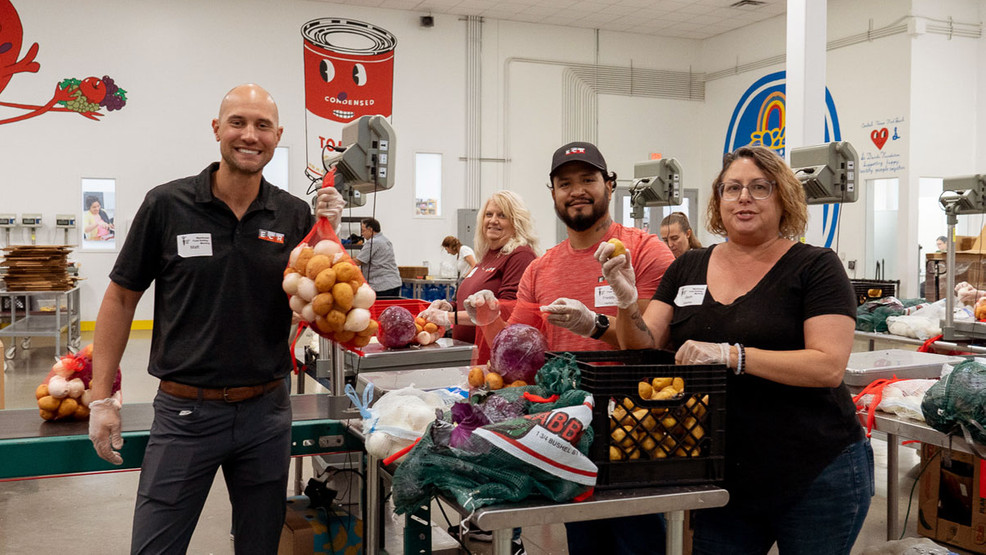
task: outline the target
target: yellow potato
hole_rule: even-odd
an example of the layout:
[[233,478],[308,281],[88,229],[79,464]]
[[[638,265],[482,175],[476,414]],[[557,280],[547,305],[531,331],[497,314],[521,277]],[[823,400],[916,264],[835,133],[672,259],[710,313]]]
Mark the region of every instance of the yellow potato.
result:
[[316,295],[312,301],[312,308],[316,315],[320,316],[324,316],[330,312],[333,307],[333,297],[331,293],[323,292]]
[[40,409],[53,412],[57,411],[61,401],[49,395],[38,399],[38,405]]
[[348,312],[352,305],[354,295],[354,291],[348,283],[342,283],[338,282],[333,286],[331,291],[335,307],[342,313]]
[[482,367],[477,366],[472,368],[469,372],[468,377],[468,382],[470,386],[475,388],[480,387],[485,383],[485,376]]
[[43,409],[39,409],[39,413],[42,419],[47,420],[53,420],[56,416],[55,412]]
[[674,377],[671,386],[679,393],[684,391],[684,380],[679,377]]
[[487,373],[485,381],[489,388],[493,390],[497,390],[503,388],[504,384],[502,376],[498,373],[493,371]]
[[74,415],[75,412],[79,405],[75,399],[69,397],[62,400],[56,413],[56,418],[63,418]]
[[355,332],[343,330],[335,332],[333,339],[339,343],[347,343],[355,338]]
[[650,383],[644,381],[638,382],[638,395],[642,398],[640,399],[649,400],[653,393],[653,389]]
[[74,413],[73,417],[77,420],[83,420],[89,417],[91,411],[85,406],[80,403],[77,407]]
[[352,262],[344,261],[336,264],[332,267],[336,274],[336,280],[339,282],[348,282],[357,278],[361,275],[359,270]]
[[301,274],[305,274],[308,262],[314,256],[314,249],[310,247],[304,247],[299,254],[293,267]]
[[369,337],[375,335],[379,326],[376,320],[371,320],[368,326],[364,330],[357,332],[357,336],[365,337]]
[[626,409],[621,405],[615,407],[610,417],[616,422],[620,422],[626,417],[627,413]]
[[668,377],[663,378],[654,378],[652,381],[652,387],[654,391],[659,391],[667,387],[672,385],[672,378]]
[[337,309],[333,309],[324,317],[331,331],[336,332],[343,332],[346,318],[346,314]]
[[522,380],[515,380],[515,381],[504,387],[524,387],[528,385],[526,381]]
[[357,347],[362,348],[369,344],[370,340],[371,340],[371,336],[361,336],[357,334],[353,339],[353,344]]
[[619,461],[625,459],[625,454],[622,450],[615,446],[611,445],[609,448],[610,460],[613,461]]
[[316,275],[314,279],[316,287],[319,292],[326,292],[330,291],[336,282],[336,276],[335,271],[331,268],[326,268]]
[[309,279],[315,280],[318,275],[324,270],[332,268],[332,261],[328,256],[319,254],[311,257],[306,265],[305,274]]
[[36,398],[39,399],[49,395],[48,388],[47,384],[43,383],[36,388]]
[[428,322],[423,326],[423,330],[430,333],[435,333],[438,331],[438,327],[435,323]]

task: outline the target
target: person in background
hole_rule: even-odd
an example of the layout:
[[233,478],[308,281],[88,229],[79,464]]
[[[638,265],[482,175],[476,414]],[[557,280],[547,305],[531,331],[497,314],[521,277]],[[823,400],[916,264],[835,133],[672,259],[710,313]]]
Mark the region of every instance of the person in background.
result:
[[[599,246],[612,238],[618,239],[634,253],[636,284],[641,299],[649,299],[674,258],[667,246],[654,235],[615,223],[610,216],[610,203],[616,183],[616,174],[608,171],[606,161],[595,145],[585,142],[573,142],[558,148],[553,155],[549,173],[549,187],[557,216],[567,227],[567,239],[550,249],[528,267],[521,279],[517,295],[517,305],[505,323],[501,316],[483,330],[491,338],[507,324],[526,323],[544,331],[549,351],[580,351],[611,350],[617,346],[617,337],[609,318],[616,317],[619,306],[610,284],[605,281],[594,255]],[[652,514],[572,523],[566,525],[569,553],[575,555],[665,553],[664,521],[661,515]],[[498,297],[491,290],[480,290],[465,299],[464,306],[474,321],[482,310],[499,310]],[[542,314],[547,314],[547,327],[542,322]]]
[[682,212],[672,212],[661,221],[660,228],[660,235],[662,240],[667,244],[675,258],[679,257],[685,252],[691,249],[703,248],[701,244],[690,225],[687,216]]
[[380,222],[373,218],[366,218],[361,221],[361,234],[364,239],[362,247],[354,259],[361,268],[370,286],[378,296],[387,297],[399,297],[402,281],[396,261],[393,245],[381,232]]
[[454,236],[445,236],[442,242],[442,247],[450,254],[456,257],[457,263],[456,269],[457,269],[456,281],[457,283],[467,275],[477,263],[475,253],[471,247],[464,245]]
[[[135,553],[185,553],[218,468],[222,468],[232,508],[235,553],[276,553],[284,518],[291,440],[291,409],[286,379],[292,368],[289,344],[291,313],[280,285],[291,249],[304,239],[314,222],[308,203],[271,185],[261,175],[282,135],[276,103],[265,89],[249,83],[230,90],[223,99],[212,129],[222,157],[198,174],[155,187],[145,196],[115,264],[97,316],[94,339],[89,435],[98,456],[114,464],[122,464],[120,402],[109,394],[129,336],[135,309],[144,291],[155,281],[154,324],[148,372],[161,380],[153,405],[154,417],[140,473],[130,549]],[[340,217],[343,199],[333,190],[319,193],[320,215]]]
[[936,244],[938,252],[947,252],[947,236],[939,236],[936,240]]
[[87,210],[84,214],[83,223],[84,240],[105,240],[111,238],[113,234],[114,226],[101,208],[99,200],[94,196],[90,196],[86,198]]
[[500,301],[512,301],[516,299],[519,282],[528,265],[539,255],[539,241],[534,229],[534,223],[530,213],[520,196],[510,191],[498,191],[489,197],[478,214],[474,241],[480,261],[471,271],[465,274],[456,291],[455,305],[441,300],[433,302],[424,316],[431,321],[451,326],[453,339],[474,343],[478,346],[476,364],[485,364],[489,358],[489,343],[480,336],[460,302],[479,290],[490,290]]
[[798,242],[808,219],[803,187],[790,168],[771,149],[749,145],[727,155],[715,181],[708,208],[707,229],[728,239],[724,243],[685,253],[670,266],[651,303],[642,312],[635,302],[637,295],[631,261],[624,256],[609,258],[612,248],[600,248],[597,258],[622,307],[616,331],[624,348],[675,348],[678,364],[724,364],[727,368],[727,421],[725,486],[730,495],[728,506],[693,512],[693,554],[767,553],[776,541],[779,552],[848,554],[862,526],[874,491],[874,459],[843,377],[853,343],[856,302],[852,286],[835,251]]

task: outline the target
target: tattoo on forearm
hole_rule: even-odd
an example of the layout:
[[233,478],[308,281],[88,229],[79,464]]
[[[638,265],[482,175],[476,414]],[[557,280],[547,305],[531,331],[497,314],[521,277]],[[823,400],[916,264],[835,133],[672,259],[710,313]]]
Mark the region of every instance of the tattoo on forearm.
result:
[[635,309],[630,317],[635,326],[641,331],[645,332],[650,339],[654,339],[649,329],[646,324],[643,320],[639,309]]

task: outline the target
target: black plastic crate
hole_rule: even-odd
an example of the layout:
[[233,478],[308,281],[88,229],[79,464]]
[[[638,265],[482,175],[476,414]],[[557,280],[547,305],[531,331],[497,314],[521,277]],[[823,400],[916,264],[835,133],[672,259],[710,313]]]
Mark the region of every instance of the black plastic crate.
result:
[[859,306],[869,301],[879,299],[890,296],[895,296],[900,284],[899,280],[879,280],[851,279],[858,304]]
[[[592,425],[595,437],[588,456],[598,466],[597,489],[720,483],[725,478],[726,378],[728,370],[722,365],[674,365],[674,353],[651,350],[627,351],[595,351],[573,352],[581,373],[583,389],[593,394],[595,402]],[[681,378],[684,390],[675,398],[664,400],[641,399],[638,384],[645,380],[652,384],[654,378]],[[570,353],[547,353],[549,359]]]

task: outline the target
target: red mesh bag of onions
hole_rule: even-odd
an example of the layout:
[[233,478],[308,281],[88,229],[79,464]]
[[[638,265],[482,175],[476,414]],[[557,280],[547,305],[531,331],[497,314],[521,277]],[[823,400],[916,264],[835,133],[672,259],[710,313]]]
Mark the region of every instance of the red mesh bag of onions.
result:
[[[369,343],[378,328],[377,322],[371,319],[370,308],[376,300],[376,294],[369,286],[358,266],[348,254],[335,233],[328,219],[320,217],[304,240],[292,250],[284,275],[282,286],[289,299],[290,308],[301,318],[298,334],[307,326],[319,335],[337,343],[347,349],[357,352]],[[335,172],[334,168],[324,174],[322,187],[333,185]]]

